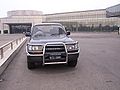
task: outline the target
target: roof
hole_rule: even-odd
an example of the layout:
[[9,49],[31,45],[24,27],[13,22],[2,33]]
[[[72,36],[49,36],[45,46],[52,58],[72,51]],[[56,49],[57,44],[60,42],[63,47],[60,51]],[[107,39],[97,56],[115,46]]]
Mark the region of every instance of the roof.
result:
[[75,13],[85,12],[89,12],[92,11],[90,12],[95,11],[102,11],[107,9],[97,9],[95,10],[91,10],[79,11],[67,12],[57,13],[49,14],[45,14],[42,16],[54,15],[60,14],[64,14]]
[[34,26],[41,25],[58,25],[62,26],[62,24],[58,23],[37,23],[39,24],[35,24]]

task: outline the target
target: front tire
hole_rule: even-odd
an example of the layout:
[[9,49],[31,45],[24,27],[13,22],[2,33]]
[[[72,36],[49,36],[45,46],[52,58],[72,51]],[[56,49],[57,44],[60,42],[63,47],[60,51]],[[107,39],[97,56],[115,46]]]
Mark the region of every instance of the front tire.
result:
[[28,60],[27,65],[28,69],[34,69],[35,68],[35,64],[33,62],[29,62]]
[[70,61],[68,61],[68,66],[72,67],[76,67],[77,63],[77,58],[76,60]]

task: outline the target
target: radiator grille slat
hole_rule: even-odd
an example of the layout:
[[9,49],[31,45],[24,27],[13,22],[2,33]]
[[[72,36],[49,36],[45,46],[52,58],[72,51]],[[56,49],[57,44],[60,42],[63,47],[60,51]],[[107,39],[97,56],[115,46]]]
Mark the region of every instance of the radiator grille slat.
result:
[[58,44],[60,45],[56,44],[57,45],[54,44],[52,44],[48,45],[50,44],[46,45],[45,50],[45,60],[44,58],[45,62],[45,63],[54,62],[65,62],[66,60],[66,55],[65,46],[62,44]]

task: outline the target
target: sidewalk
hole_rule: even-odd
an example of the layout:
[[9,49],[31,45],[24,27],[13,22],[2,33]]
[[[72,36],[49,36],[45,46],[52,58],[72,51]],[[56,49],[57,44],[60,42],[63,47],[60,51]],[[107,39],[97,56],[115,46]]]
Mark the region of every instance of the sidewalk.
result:
[[[7,42],[8,44],[7,45],[10,47],[5,48],[6,46],[4,48],[5,48],[5,50],[2,49],[1,50],[4,50],[0,53],[0,76],[7,67],[9,64],[12,61],[14,57],[19,51],[26,41],[26,37],[23,37],[23,35],[18,35],[17,36],[15,35],[15,36],[12,36],[10,35],[9,37],[8,36],[5,36],[5,38],[3,38],[4,36],[2,36],[2,38],[0,38],[2,42],[2,38],[4,39],[7,39],[5,41],[3,41],[3,43],[1,45],[7,41],[12,41],[12,44]],[[15,43],[13,42],[13,40],[15,40]],[[16,39],[18,40],[16,41]],[[10,44],[10,46],[8,44]],[[20,38],[18,39],[18,38]],[[10,36],[11,36],[11,37]],[[12,45],[12,46],[11,45]],[[2,47],[2,46],[1,47]]]

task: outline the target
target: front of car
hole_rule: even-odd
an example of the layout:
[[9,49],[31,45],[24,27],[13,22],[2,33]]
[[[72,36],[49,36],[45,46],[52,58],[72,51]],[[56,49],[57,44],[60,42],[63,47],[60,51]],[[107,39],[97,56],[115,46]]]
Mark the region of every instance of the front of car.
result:
[[31,36],[30,39],[29,43],[28,43],[26,48],[27,56],[27,60],[28,68],[30,69],[34,68],[36,63],[40,63],[40,65],[53,64],[66,64],[70,66],[75,67],[77,63],[77,61],[79,54],[79,49],[78,42],[73,40],[67,36],[71,33],[66,32],[64,27],[60,24],[52,23],[44,23],[42,24],[34,25],[32,28]]

